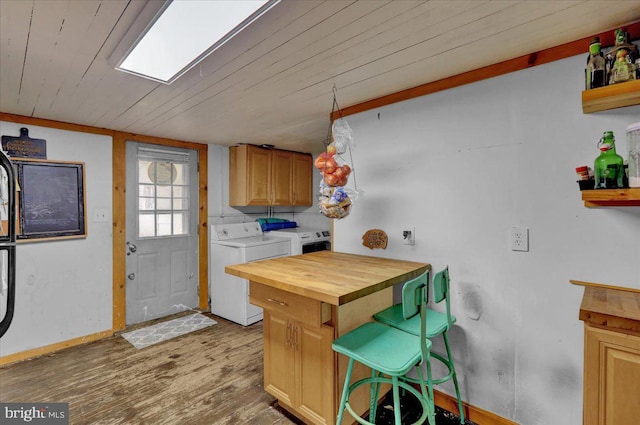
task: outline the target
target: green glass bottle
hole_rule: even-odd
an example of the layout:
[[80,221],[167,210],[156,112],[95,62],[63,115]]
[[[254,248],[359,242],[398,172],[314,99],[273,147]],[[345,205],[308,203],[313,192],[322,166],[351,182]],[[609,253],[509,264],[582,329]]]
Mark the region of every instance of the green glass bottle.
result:
[[595,189],[614,189],[623,187],[623,158],[616,153],[614,136],[612,131],[605,131],[598,144],[598,146],[601,152],[594,162],[595,184]]

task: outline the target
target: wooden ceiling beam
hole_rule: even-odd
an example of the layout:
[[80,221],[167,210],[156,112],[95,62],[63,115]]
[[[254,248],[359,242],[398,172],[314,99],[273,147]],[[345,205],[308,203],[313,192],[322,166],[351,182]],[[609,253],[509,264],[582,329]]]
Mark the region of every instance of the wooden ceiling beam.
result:
[[[607,31],[547,49],[535,52],[512,59],[466,72],[457,75],[396,92],[343,108],[330,114],[331,120],[378,108],[399,102],[487,79],[581,54],[587,54],[587,47],[594,36],[599,36],[603,47],[613,46],[615,44],[614,35],[615,28]],[[636,21],[630,24],[621,26],[634,35],[640,33],[640,21]]]

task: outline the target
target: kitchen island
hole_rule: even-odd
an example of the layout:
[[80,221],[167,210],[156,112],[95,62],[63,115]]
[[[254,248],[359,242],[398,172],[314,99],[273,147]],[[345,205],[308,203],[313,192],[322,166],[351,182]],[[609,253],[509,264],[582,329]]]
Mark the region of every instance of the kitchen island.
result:
[[584,322],[584,360],[583,425],[612,425],[637,423],[640,415],[640,405],[637,400],[640,393],[640,290],[598,283],[570,280],[573,285],[584,286],[584,292],[578,318]]
[[[347,366],[347,359],[334,353],[331,346],[333,340],[365,322],[372,320],[372,315],[393,303],[393,286],[418,276],[431,268],[430,264],[327,251],[227,266],[225,272],[250,281],[250,301],[264,309],[264,389],[278,399],[281,406],[307,423],[316,424],[334,424]],[[364,414],[368,409],[368,391],[363,390],[353,394],[351,401],[356,410]],[[366,367],[354,368],[353,380],[367,376],[371,373]]]

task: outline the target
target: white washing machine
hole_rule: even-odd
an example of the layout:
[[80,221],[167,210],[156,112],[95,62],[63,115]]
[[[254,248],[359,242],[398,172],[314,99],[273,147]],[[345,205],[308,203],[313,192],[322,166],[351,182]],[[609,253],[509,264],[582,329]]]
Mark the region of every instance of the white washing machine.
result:
[[224,270],[227,265],[237,264],[290,255],[291,245],[289,239],[264,234],[258,222],[215,225],[211,225],[210,264],[210,273],[209,292],[211,300],[211,312],[215,315],[245,326],[262,320],[263,316],[262,309],[249,303],[249,284],[248,280],[227,274]]

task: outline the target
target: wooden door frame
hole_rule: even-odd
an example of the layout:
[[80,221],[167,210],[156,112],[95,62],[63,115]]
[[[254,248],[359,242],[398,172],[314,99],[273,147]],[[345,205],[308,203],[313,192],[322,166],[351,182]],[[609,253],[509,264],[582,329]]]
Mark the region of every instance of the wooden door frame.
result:
[[208,228],[207,224],[208,204],[207,188],[208,176],[208,145],[119,132],[114,132],[113,139],[113,201],[113,330],[117,331],[126,328],[126,251],[125,247],[126,235],[126,145],[127,141],[190,149],[198,151],[199,173],[199,213],[198,251],[199,255],[199,309],[208,310]]
[[126,271],[125,262],[126,254],[125,250],[126,232],[126,142],[130,141],[196,150],[199,157],[199,232],[198,239],[199,261],[199,309],[208,310],[208,153],[208,145],[122,132],[96,127],[0,112],[0,120],[10,122],[33,125],[77,132],[103,135],[112,137],[112,204],[113,232],[112,241],[113,317],[112,331],[118,331],[124,329],[126,325],[126,298],[125,287]]

